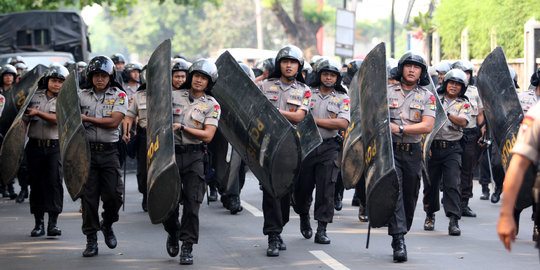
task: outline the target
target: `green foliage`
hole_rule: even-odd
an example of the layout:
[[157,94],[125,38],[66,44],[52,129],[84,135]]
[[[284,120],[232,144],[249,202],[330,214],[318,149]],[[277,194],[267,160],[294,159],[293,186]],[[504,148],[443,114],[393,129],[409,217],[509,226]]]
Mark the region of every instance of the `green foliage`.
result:
[[531,17],[540,18],[540,2],[533,0],[479,0],[471,1],[449,0],[442,0],[440,5],[435,11],[434,19],[438,27],[439,34],[442,39],[442,50],[446,59],[455,59],[460,57],[461,39],[461,33],[468,25],[469,43],[469,57],[477,59],[483,59],[490,53],[491,47],[491,37],[493,32],[496,36],[497,44],[503,47],[508,58],[519,58],[523,57],[524,37],[524,25]]
[[[318,9],[318,2],[315,0],[302,0],[302,9],[304,18],[308,21],[315,23],[321,22],[323,24],[335,21],[335,8],[331,5],[325,4],[321,12]],[[293,3],[294,0],[261,0],[261,3],[264,8],[269,9],[272,5],[273,2],[280,2],[284,9],[288,12],[290,17],[294,22],[294,19],[292,15]]]
[[[383,18],[385,19],[380,19],[375,22],[367,20],[357,22],[355,32],[355,43],[366,48],[366,55],[378,42],[384,42],[387,46],[387,53],[390,58],[390,42],[391,22],[391,18]],[[407,33],[404,26],[396,21],[395,24],[395,54],[398,58],[407,50],[406,37]]]

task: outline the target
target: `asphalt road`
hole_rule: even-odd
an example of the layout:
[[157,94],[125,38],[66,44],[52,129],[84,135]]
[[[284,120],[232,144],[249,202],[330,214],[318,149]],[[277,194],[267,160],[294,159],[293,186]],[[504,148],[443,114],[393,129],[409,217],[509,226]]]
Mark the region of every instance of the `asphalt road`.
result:
[[[178,264],[179,258],[169,258],[165,249],[166,234],[161,225],[151,225],[148,215],[141,210],[140,203],[142,196],[137,192],[135,174],[129,174],[127,178],[127,200],[125,211],[120,212],[120,221],[113,226],[119,243],[116,249],[108,249],[103,241],[103,236],[99,233],[99,257],[83,258],[81,254],[85,247],[86,239],[81,232],[82,219],[79,211],[79,202],[73,202],[65,191],[64,212],[60,215],[59,226],[63,232],[62,236],[53,238],[43,237],[33,238],[29,236],[34,224],[33,217],[29,212],[28,200],[19,205],[12,200],[0,199],[0,269],[249,269],[461,269],[540,269],[539,253],[531,240],[533,223],[530,219],[531,209],[524,210],[521,218],[520,233],[511,253],[504,249],[496,233],[496,227],[500,205],[479,200],[480,186],[475,182],[475,197],[470,201],[471,208],[478,213],[478,218],[462,218],[460,225],[463,234],[458,237],[447,235],[448,220],[441,211],[437,213],[435,231],[427,232],[423,230],[424,214],[420,197],[412,228],[406,238],[409,262],[396,264],[392,262],[391,240],[385,228],[372,229],[369,249],[365,249],[368,223],[359,223],[357,216],[358,208],[351,206],[352,190],[346,191],[343,210],[335,213],[334,223],[328,225],[328,235],[333,242],[329,245],[314,244],[313,239],[305,240],[299,232],[299,218],[291,208],[291,220],[286,226],[282,235],[288,250],[280,252],[280,256],[272,258],[266,256],[267,238],[262,235],[263,220],[261,210],[262,193],[250,172],[241,196],[245,210],[233,216],[217,202],[202,205],[200,213],[200,243],[194,246],[194,266],[183,266]],[[316,222],[312,220],[312,227],[316,229]]]

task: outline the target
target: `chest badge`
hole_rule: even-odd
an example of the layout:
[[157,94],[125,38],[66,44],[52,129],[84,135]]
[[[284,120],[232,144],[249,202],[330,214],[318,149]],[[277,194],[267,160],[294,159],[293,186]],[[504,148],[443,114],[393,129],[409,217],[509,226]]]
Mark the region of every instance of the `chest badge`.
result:
[[344,108],[345,111],[349,111],[350,101],[351,100],[345,99],[342,101],[345,103]]
[[126,94],[122,92],[123,93],[119,93],[118,95],[119,99],[119,103],[120,105],[124,105],[125,102]]

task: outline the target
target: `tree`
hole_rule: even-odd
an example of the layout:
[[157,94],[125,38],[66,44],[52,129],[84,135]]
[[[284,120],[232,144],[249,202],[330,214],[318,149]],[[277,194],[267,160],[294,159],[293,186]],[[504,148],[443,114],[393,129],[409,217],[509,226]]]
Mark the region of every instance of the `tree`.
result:
[[431,45],[432,35],[436,30],[435,24],[433,23],[432,18],[429,11],[425,13],[419,12],[418,16],[414,17],[411,24],[407,25],[407,29],[415,32],[424,43],[424,54],[426,58],[427,63],[431,63]]

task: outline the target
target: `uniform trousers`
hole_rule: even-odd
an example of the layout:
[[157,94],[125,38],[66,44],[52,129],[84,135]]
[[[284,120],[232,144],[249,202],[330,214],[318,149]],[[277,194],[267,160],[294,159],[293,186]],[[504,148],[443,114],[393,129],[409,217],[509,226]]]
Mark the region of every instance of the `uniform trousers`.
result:
[[146,129],[138,128],[137,131],[137,150],[136,154],[137,162],[137,172],[136,172],[138,187],[138,191],[143,194],[147,194],[147,162],[146,133]]
[[463,199],[469,199],[473,197],[473,180],[475,167],[477,166],[481,152],[482,150],[478,144],[478,139],[480,138],[481,134],[478,128],[472,128],[468,129],[463,129],[463,136],[462,140],[463,144],[462,163],[462,167],[460,177],[460,183],[461,195]]
[[98,214],[100,197],[103,203],[103,208],[102,217],[104,226],[110,226],[115,222],[119,220],[119,210],[123,202],[122,198],[123,188],[123,183],[121,179],[120,163],[119,158],[119,152],[116,147],[113,149],[109,149],[101,151],[95,150],[91,150],[91,163],[89,175],[84,190],[82,197],[82,213],[83,223],[82,228],[83,234],[88,235],[93,234],[100,230],[99,216]]
[[199,151],[179,153],[178,150],[175,155],[177,165],[179,170],[181,185],[181,198],[180,203],[183,205],[182,212],[181,222],[179,222],[179,205],[173,212],[169,218],[163,222],[164,229],[171,235],[178,235],[180,241],[197,244],[199,236],[199,213],[200,205],[203,201],[206,189],[206,184],[204,180],[204,152]]
[[58,140],[48,146],[44,147],[38,146],[37,140],[31,139],[27,144],[26,151],[31,189],[30,197],[30,212],[33,214],[43,214],[44,212],[53,213],[61,213],[63,209],[62,167],[60,161],[60,154]]
[[425,212],[429,214],[434,213],[440,210],[439,190],[441,178],[443,182],[443,196],[442,201],[446,216],[449,217],[454,216],[461,219],[461,201],[460,182],[461,160],[462,149],[459,141],[455,141],[444,148],[439,147],[434,143],[431,148],[431,157],[428,163],[428,171],[430,184],[424,188],[424,196],[423,200]]
[[394,154],[395,166],[398,177],[400,187],[399,190],[398,205],[394,214],[390,219],[388,225],[388,235],[405,234],[410,230],[413,220],[420,184],[422,165],[422,153],[420,143],[410,144],[410,148],[405,151],[397,147],[393,149]]
[[289,221],[290,208],[291,192],[287,192],[286,194],[279,198],[274,198],[271,193],[263,189],[263,193],[262,206],[264,219],[263,232],[264,235],[276,234],[280,234],[282,232],[283,228]]
[[314,219],[322,222],[331,223],[333,219],[334,211],[334,194],[336,181],[338,172],[337,160],[340,144],[333,139],[328,139],[311,152],[305,159],[302,164],[299,178],[295,185],[294,194],[294,209],[297,214],[308,214],[312,201],[313,190],[316,186],[314,212]]

